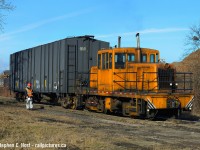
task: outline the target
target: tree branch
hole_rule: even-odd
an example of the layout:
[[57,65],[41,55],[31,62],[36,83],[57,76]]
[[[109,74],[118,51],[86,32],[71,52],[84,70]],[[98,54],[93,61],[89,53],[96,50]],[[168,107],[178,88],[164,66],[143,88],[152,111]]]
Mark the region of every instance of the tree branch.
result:
[[7,0],[0,0],[0,29],[2,32],[3,28],[4,23],[5,25],[4,21],[3,21],[5,16],[3,15],[2,10],[5,11],[10,11],[14,9],[15,7]]
[[187,49],[185,51],[184,56],[186,56],[191,53],[200,49],[200,24],[198,25],[194,25],[190,27],[190,32],[189,32],[187,36],[186,34],[185,45],[186,47],[187,45]]
[[13,10],[14,8],[14,6],[9,2],[5,2],[5,0],[0,0],[0,9],[3,10]]

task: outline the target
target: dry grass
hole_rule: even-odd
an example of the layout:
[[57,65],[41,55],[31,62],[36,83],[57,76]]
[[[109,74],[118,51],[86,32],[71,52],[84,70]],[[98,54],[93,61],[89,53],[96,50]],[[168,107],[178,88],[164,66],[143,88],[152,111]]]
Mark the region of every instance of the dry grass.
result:
[[[31,111],[25,110],[25,103],[18,103],[11,99],[0,97],[0,143],[8,143],[12,144],[19,143],[31,143],[32,147],[30,148],[9,148],[12,149],[36,149],[35,144],[43,143],[44,144],[66,144],[66,148],[52,148],[50,149],[71,150],[119,150],[146,149],[150,150],[167,149],[189,149],[190,145],[187,144],[192,144],[192,148],[194,149],[200,146],[195,140],[199,141],[200,131],[200,122],[185,124],[185,122],[179,121],[154,122],[147,120],[137,120],[124,117],[112,116],[106,115],[99,113],[93,113],[85,111],[80,111],[66,110],[56,106],[44,105],[44,109],[40,109],[42,104],[34,104],[35,110]],[[185,142],[176,141],[184,136],[181,135],[184,135]],[[43,148],[48,150],[49,148]]]
[[[107,149],[109,146],[107,139],[102,139],[97,137],[107,137],[106,133],[98,132],[91,128],[84,125],[81,121],[63,116],[61,116],[44,113],[47,110],[37,110],[29,111],[24,108],[22,104],[17,104],[19,103],[14,104],[12,100],[5,100],[5,102],[0,105],[0,143],[28,143],[35,144],[40,143],[63,144],[67,144],[67,147],[62,149]],[[31,147],[30,149],[36,149],[38,148]],[[10,102],[11,106],[6,104]],[[112,149],[116,148],[111,146],[110,148]],[[50,107],[46,109],[54,109]]]

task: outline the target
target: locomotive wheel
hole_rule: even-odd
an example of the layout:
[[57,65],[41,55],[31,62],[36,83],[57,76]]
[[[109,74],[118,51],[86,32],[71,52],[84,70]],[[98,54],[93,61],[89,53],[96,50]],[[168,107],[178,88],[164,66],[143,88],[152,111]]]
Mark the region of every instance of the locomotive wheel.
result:
[[99,100],[98,107],[97,105],[98,109],[98,112],[104,112],[105,106],[103,105],[105,105],[103,100]]

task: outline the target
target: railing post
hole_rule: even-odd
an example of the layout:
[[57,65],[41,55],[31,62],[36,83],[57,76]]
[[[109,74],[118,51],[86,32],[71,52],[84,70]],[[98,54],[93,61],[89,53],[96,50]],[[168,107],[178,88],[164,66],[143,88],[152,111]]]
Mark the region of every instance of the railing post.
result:
[[144,86],[143,88],[144,84],[144,71],[142,74],[142,92],[144,89],[143,90]]
[[135,73],[136,77],[136,92],[138,90],[137,83],[138,83],[138,79],[137,72]]

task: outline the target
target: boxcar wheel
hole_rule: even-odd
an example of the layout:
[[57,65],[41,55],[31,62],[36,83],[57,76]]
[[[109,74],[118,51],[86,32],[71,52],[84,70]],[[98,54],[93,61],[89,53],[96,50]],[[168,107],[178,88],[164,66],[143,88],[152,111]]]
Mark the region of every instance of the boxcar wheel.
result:
[[67,108],[67,103],[68,102],[64,101],[62,103],[61,101],[61,105],[63,108]]

